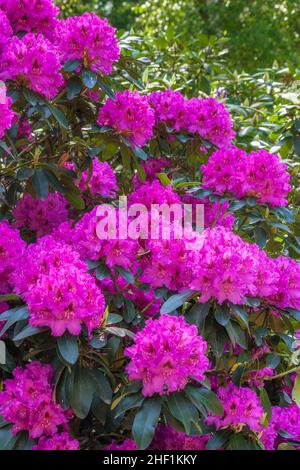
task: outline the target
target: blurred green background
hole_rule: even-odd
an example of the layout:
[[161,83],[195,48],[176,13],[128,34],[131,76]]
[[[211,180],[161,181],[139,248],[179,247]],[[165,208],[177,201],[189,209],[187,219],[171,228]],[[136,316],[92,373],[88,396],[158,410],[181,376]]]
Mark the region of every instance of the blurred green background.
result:
[[92,10],[103,16],[107,16],[112,24],[118,28],[134,30],[145,37],[161,37],[167,33],[171,34],[183,45],[199,40],[204,35],[225,40],[228,51],[228,60],[234,69],[250,71],[255,68],[271,66],[275,60],[280,64],[292,64],[298,67],[300,59],[300,0],[145,0],[87,0],[58,0],[57,3],[61,8],[64,15],[79,14],[85,11]]

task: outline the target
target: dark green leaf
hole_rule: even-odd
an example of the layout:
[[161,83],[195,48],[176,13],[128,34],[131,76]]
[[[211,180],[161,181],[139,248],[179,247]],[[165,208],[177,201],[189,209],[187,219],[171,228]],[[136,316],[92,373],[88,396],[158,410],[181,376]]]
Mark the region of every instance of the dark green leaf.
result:
[[167,402],[167,406],[172,416],[182,423],[184,425],[185,431],[188,435],[190,433],[192,422],[198,420],[198,412],[196,408],[190,400],[181,393],[173,393],[168,396]]
[[34,175],[35,171],[33,168],[27,167],[22,167],[24,168],[19,168],[16,174],[17,178],[21,181],[22,181],[26,180],[30,178]]
[[30,326],[32,325],[27,325],[24,329],[15,336],[14,336],[13,340],[14,342],[22,340],[29,337],[33,336],[42,332],[46,331],[46,329],[44,328],[39,328]]
[[136,394],[128,395],[124,397],[114,410],[113,412],[114,414],[114,418],[116,418],[121,415],[127,411],[131,409],[138,408],[141,406],[145,399],[145,397],[139,393]]
[[83,83],[87,88],[92,89],[95,87],[98,78],[96,73],[92,71],[87,69],[83,69],[82,74]]
[[135,416],[132,427],[132,431],[134,439],[139,449],[142,450],[146,449],[151,443],[160,414],[161,410],[161,401],[159,397],[153,398],[146,398],[141,408]]
[[267,241],[267,234],[263,227],[255,227],[254,231],[254,235],[255,241],[259,246],[262,249],[264,249],[266,245]]
[[218,305],[217,303],[215,315],[216,320],[220,325],[225,326],[227,325],[230,320],[230,312],[227,306],[225,305]]
[[68,72],[72,72],[76,70],[81,65],[81,61],[79,60],[67,60],[64,65],[63,67],[64,71]]
[[75,414],[78,418],[83,419],[87,416],[90,410],[94,392],[94,381],[91,376],[89,369],[77,367],[75,373],[74,379],[73,388],[71,399],[71,405],[73,409]]
[[127,323],[131,323],[134,319],[136,315],[135,306],[131,299],[127,298],[124,298],[124,319]]
[[65,332],[63,336],[60,336],[57,340],[57,346],[62,358],[69,364],[75,364],[77,360],[79,355],[79,351],[77,337],[72,335],[68,332]]
[[36,193],[39,198],[44,199],[47,197],[49,188],[47,175],[46,174],[43,169],[37,169],[34,174],[31,181],[34,189]]
[[89,371],[91,376],[94,384],[94,393],[99,396],[100,399],[107,404],[110,404],[112,399],[112,390],[109,382],[103,372],[97,369],[93,369]]
[[192,290],[188,290],[180,294],[176,294],[172,296],[165,302],[163,304],[160,311],[161,314],[165,314],[173,312],[178,308],[182,306],[185,302],[188,299],[192,296],[193,292]]
[[117,267],[117,270],[119,273],[128,283],[133,284],[135,283],[135,279],[133,274],[132,273],[127,271],[123,268],[121,267]]

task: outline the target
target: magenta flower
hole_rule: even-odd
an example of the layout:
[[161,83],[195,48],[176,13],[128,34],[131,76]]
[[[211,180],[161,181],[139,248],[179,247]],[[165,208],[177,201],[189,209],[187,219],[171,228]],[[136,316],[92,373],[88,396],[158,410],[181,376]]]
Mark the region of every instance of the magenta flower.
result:
[[61,67],[57,51],[50,41],[40,34],[36,35],[32,33],[28,33],[21,40],[16,36],[13,37],[9,47],[3,52],[0,67],[0,79],[13,81],[19,86],[24,86],[40,94],[50,100],[56,96],[59,90],[63,86],[64,81],[60,71]]
[[277,206],[283,206],[287,205],[287,195],[291,189],[290,182],[290,176],[287,170],[287,165],[281,162],[278,155],[271,154],[264,150],[255,151],[247,155],[245,152],[234,147],[227,149],[222,149],[217,151],[211,155],[206,165],[202,165],[203,179],[203,187],[213,190],[216,194],[231,194],[239,199],[247,197],[255,197],[259,203],[267,204],[272,207]]
[[49,234],[61,224],[67,220],[68,212],[68,203],[62,195],[58,193],[48,193],[48,194],[45,200],[32,197],[29,193],[25,193],[21,199],[17,203],[15,208],[12,212],[15,219],[14,226],[19,228],[24,227],[36,232],[37,237],[40,237]]
[[14,369],[12,379],[4,380],[5,390],[0,393],[0,413],[6,421],[13,424],[12,432],[16,434],[21,431],[28,431],[30,437],[37,438],[43,435],[51,435],[57,432],[58,427],[67,425],[70,414],[69,410],[65,411],[57,404],[52,399],[53,388],[52,379],[52,367],[49,365],[44,365],[37,361],[29,364],[24,368],[18,367]]
[[[9,20],[4,12],[0,9],[0,54],[2,53],[5,48],[9,43],[12,35],[13,35],[13,33]],[[1,4],[1,0],[0,1],[0,6]]]
[[205,372],[208,368],[209,362],[205,354],[206,352],[207,344],[201,337],[197,335],[197,327],[186,323],[182,317],[177,317],[169,315],[162,315],[159,319],[155,320],[150,319],[146,321],[145,327],[136,335],[134,345],[125,349],[125,355],[130,358],[130,362],[126,368],[130,380],[142,380],[143,384],[142,394],[146,396],[151,396],[156,393],[162,395],[184,389],[190,377],[195,377],[203,381]]
[[[107,162],[101,162],[95,157],[92,162],[92,169],[91,173],[89,169],[82,172],[81,177],[78,183],[78,188],[82,191],[89,190],[93,196],[109,197],[110,198],[115,196],[118,189],[115,173],[111,167]],[[74,171],[76,168],[74,163],[68,163],[64,166]]]
[[161,91],[153,92],[148,96],[149,102],[153,107],[155,111],[155,121],[157,126],[160,122],[164,122],[167,126],[172,128],[177,131],[179,131],[185,127],[186,123],[186,108],[185,110],[186,101],[182,94],[179,92],[174,91],[170,89],[165,89],[167,90]]
[[11,127],[13,123],[15,118],[15,114],[13,110],[11,108],[12,102],[11,98],[6,95],[6,88],[4,85],[0,86],[0,139],[2,139],[5,133],[5,131]]
[[47,37],[52,38],[57,21],[57,17],[59,13],[59,9],[52,0],[0,0],[0,8],[6,13],[15,34],[19,32],[35,32],[40,33]]
[[79,450],[79,443],[76,439],[72,439],[67,432],[64,432],[59,434],[55,434],[49,438],[44,436],[40,438],[37,445],[33,446],[33,450],[44,450],[48,451],[63,450]]
[[295,440],[300,441],[300,410],[298,406],[294,403],[283,408],[276,406],[272,406],[272,415],[267,427],[264,429],[261,440],[267,450],[272,450],[277,449],[278,445],[283,442],[287,441],[278,434],[279,429],[284,431],[291,436]]
[[53,336],[62,336],[67,329],[71,335],[80,335],[83,323],[87,328],[89,335],[93,329],[100,326],[105,304],[103,296],[94,279],[88,274],[70,265],[59,268],[51,268],[48,274],[40,275],[35,285],[31,287],[24,297],[27,303],[30,314],[29,322],[32,326],[41,327],[45,326],[50,328]]
[[217,101],[213,98],[192,98],[186,102],[186,128],[191,134],[198,133],[200,137],[209,141],[219,147],[225,147],[231,144],[231,142],[235,135],[235,133],[232,129],[233,125],[228,112],[224,104]]
[[120,52],[114,28],[110,26],[106,18],[100,18],[94,13],[85,13],[81,16],[71,17],[60,21],[57,30],[57,45],[60,52],[62,62],[75,59],[82,60],[85,67],[99,73],[109,75],[112,70],[113,63],[119,60]]
[[25,242],[21,238],[18,230],[14,229],[9,225],[7,221],[1,221],[0,224],[0,293],[7,293],[11,285],[11,276],[14,271],[17,267],[22,259],[22,257],[25,247]]
[[233,426],[239,429],[244,426],[248,426],[253,431],[262,431],[262,423],[264,412],[260,401],[256,393],[249,388],[245,387],[237,387],[232,384],[230,384],[225,387],[219,387],[217,394],[221,402],[224,409],[224,414],[222,417],[216,416],[211,416],[206,419],[209,424],[215,424],[216,428],[219,429],[225,427]]
[[112,127],[116,132],[116,133],[128,138],[132,143],[138,146],[143,146],[153,136],[154,116],[154,112],[149,105],[146,97],[141,95],[136,91],[131,93],[128,89],[123,92],[117,92],[114,100],[109,98],[101,108],[99,114],[97,122],[99,125]]

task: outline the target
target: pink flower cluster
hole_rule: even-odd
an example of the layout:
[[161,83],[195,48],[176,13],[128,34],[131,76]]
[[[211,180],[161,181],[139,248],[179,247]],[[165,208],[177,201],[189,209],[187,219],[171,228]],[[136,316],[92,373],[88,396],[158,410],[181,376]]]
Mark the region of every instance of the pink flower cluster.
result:
[[15,116],[15,114],[11,108],[12,102],[11,98],[9,98],[6,94],[6,87],[2,85],[2,87],[0,84],[0,139],[2,139],[5,133],[5,131],[11,127],[13,123]]
[[270,367],[265,367],[263,368],[258,370],[254,370],[250,372],[248,379],[248,383],[250,387],[256,387],[261,388],[264,386],[264,382],[267,378],[271,378],[274,374],[274,370]]
[[193,221],[197,220],[196,219],[196,210],[198,204],[203,206],[204,224],[204,228],[212,228],[215,226],[222,226],[227,228],[232,229],[235,220],[232,214],[227,212],[229,206],[228,202],[221,203],[217,202],[210,202],[208,197],[201,199],[196,198],[191,195],[186,194],[180,197],[183,204],[188,204],[192,206],[193,214]]
[[276,281],[273,286],[273,289],[269,295],[269,300],[271,304],[283,309],[289,307],[297,309],[300,309],[300,263],[293,259],[281,256],[273,261],[274,270],[277,276]]
[[100,325],[105,306],[104,298],[93,277],[86,273],[86,265],[80,259],[78,254],[69,246],[61,242],[55,241],[50,235],[42,238],[35,244],[29,245],[23,258],[21,267],[13,276],[16,291],[21,293],[27,303],[30,314],[29,322],[33,326],[50,328],[53,336],[62,336],[67,329],[73,335],[79,335],[83,324],[87,327],[88,333]]
[[186,106],[187,120],[186,128],[191,133],[197,133],[200,137],[209,141],[219,147],[224,147],[230,144],[236,133],[232,129],[232,122],[224,104],[217,101],[213,98],[208,98],[204,99],[198,98],[193,98],[188,101]]
[[50,100],[56,95],[64,83],[63,77],[60,72],[60,63],[57,51],[54,45],[41,34],[36,35],[32,33],[28,33],[21,39],[14,35],[9,45],[5,49],[1,57],[0,72],[0,79],[13,81],[19,86],[24,86],[40,94]]
[[139,249],[139,245],[137,240],[129,239],[121,239],[118,235],[119,230],[118,223],[118,211],[116,211],[116,233],[110,238],[108,235],[109,226],[103,220],[103,231],[108,234],[106,240],[103,233],[103,239],[99,238],[97,234],[97,226],[103,218],[97,216],[98,206],[91,211],[85,214],[76,225],[73,231],[72,239],[72,243],[75,249],[79,252],[81,257],[85,260],[87,259],[97,261],[103,257],[108,267],[113,268],[119,266],[125,268],[129,268],[133,265]]
[[287,195],[291,189],[290,182],[290,176],[287,170],[287,165],[281,162],[278,155],[271,154],[264,150],[260,150],[252,152],[248,155],[243,151],[231,146],[231,148],[218,150],[211,155],[206,165],[202,165],[203,179],[203,187],[213,190],[216,194],[231,194],[239,199],[247,197],[251,197],[256,198],[259,203],[267,204],[272,207],[277,206],[283,206],[287,205]]
[[15,208],[12,212],[15,219],[14,226],[18,228],[25,227],[35,232],[38,237],[39,237],[49,234],[61,224],[67,220],[68,212],[68,206],[67,202],[61,194],[57,193],[48,193],[47,197],[43,200],[32,197],[29,193],[25,193],[21,199],[17,203]]
[[114,100],[109,98],[101,108],[99,114],[97,122],[99,125],[112,127],[116,132],[124,137],[128,138],[131,143],[138,146],[143,146],[153,135],[154,117],[154,113],[149,105],[146,97],[140,95],[137,91],[131,92],[128,89],[123,92],[117,92]]
[[23,430],[28,431],[30,438],[38,438],[42,436],[51,436],[56,434],[61,427],[66,432],[68,420],[71,418],[70,410],[64,411],[59,404],[55,403],[52,398],[53,391],[52,376],[52,367],[49,365],[44,365],[37,361],[29,364],[24,368],[18,367],[13,370],[13,379],[5,379],[5,390],[0,393],[0,413],[6,421],[13,424],[12,432],[15,434]]
[[7,45],[8,44],[13,33],[10,23],[5,13],[0,9],[0,54],[1,54],[3,50]]
[[235,304],[244,303],[245,296],[250,295],[256,296],[256,285],[257,259],[253,257],[252,245],[245,242],[238,236],[229,230],[222,227],[217,227],[214,229],[207,229],[202,233],[203,241],[201,249],[196,252],[191,251],[188,255],[187,268],[190,268],[192,273],[191,277],[190,288],[201,291],[200,302],[206,302],[212,297],[217,299],[218,303],[222,304],[224,300],[229,300]]
[[217,395],[223,406],[224,410],[224,414],[222,417],[216,416],[209,416],[206,421],[210,424],[215,424],[216,428],[219,429],[225,427],[233,426],[240,430],[243,426],[247,426],[254,431],[262,431],[262,423],[264,411],[260,401],[255,392],[246,387],[237,387],[232,384],[230,384],[225,387],[219,387],[217,391]]
[[300,263],[289,258],[281,257],[270,259],[264,251],[259,249],[256,244],[249,244],[228,229],[219,226],[212,229],[207,229],[201,234],[202,240],[201,249],[188,252],[186,263],[186,273],[190,272],[188,284],[189,289],[200,290],[200,301],[204,302],[213,297],[221,304],[225,299],[237,304],[244,304],[246,296],[258,297],[266,300],[272,305],[282,308],[291,307],[296,309],[300,307],[299,289],[300,283]]
[[[82,172],[80,179],[78,183],[78,188],[82,191],[89,190],[93,196],[109,197],[115,197],[115,192],[119,189],[116,180],[116,176],[113,170],[110,165],[106,162],[101,162],[95,157],[92,162],[91,173],[89,169]],[[66,163],[65,167],[75,171],[75,167],[74,163]]]
[[267,427],[264,430],[261,440],[267,450],[275,450],[280,443],[285,442],[285,439],[278,434],[278,430],[282,430],[290,435],[295,440],[300,441],[300,409],[296,404],[292,404],[288,406],[283,408],[275,405],[272,409],[272,415]]
[[167,126],[172,128],[176,131],[180,131],[182,129],[186,127],[186,101],[183,95],[179,92],[174,91],[170,89],[167,89],[163,91],[152,92],[149,96],[149,102],[153,107],[155,111],[155,121],[158,126],[160,122],[164,122]]
[[149,101],[155,110],[156,125],[162,122],[176,131],[186,130],[192,134],[197,134],[202,138],[207,140],[219,147],[224,147],[230,144],[235,134],[232,128],[232,122],[224,105],[213,98],[193,98],[189,100],[185,99],[181,93],[168,89],[167,90],[151,93],[149,97]]
[[68,60],[73,60],[77,59],[83,61],[84,66],[98,73],[111,74],[113,63],[119,60],[120,52],[114,28],[110,26],[106,18],[100,18],[94,13],[84,13],[82,16],[70,17],[65,20],[61,20],[57,29],[57,37],[58,47],[60,51],[62,63]]
[[25,243],[21,238],[18,230],[14,229],[9,225],[7,221],[2,221],[0,224],[0,293],[7,293],[11,285],[11,276],[16,266],[18,266],[22,259],[23,254],[25,247]]
[[19,32],[39,32],[47,37],[52,38],[57,21],[57,17],[59,13],[59,8],[55,6],[53,0],[0,0],[0,8],[6,13],[15,34]]
[[208,435],[199,436],[187,435],[183,432],[179,432],[168,426],[163,425],[159,424],[156,429],[154,437],[149,449],[154,450],[205,450],[206,443],[209,437]]
[[182,317],[178,317],[167,315],[162,315],[156,320],[148,319],[144,328],[136,334],[134,345],[125,349],[125,355],[130,358],[130,362],[126,368],[128,375],[131,380],[142,380],[143,384],[142,394],[146,396],[151,396],[156,393],[162,395],[184,389],[190,377],[195,377],[203,381],[205,372],[208,368],[209,362],[205,354],[207,346],[207,343],[201,337],[197,335],[197,327],[186,323]]
[[47,451],[64,450],[79,450],[79,443],[76,439],[72,439],[67,432],[61,432],[63,433],[55,434],[49,438],[44,436],[40,438],[37,445],[33,446],[33,450]]
[[[209,438],[209,435],[197,436],[190,436],[175,430],[169,426],[159,424],[156,428],[153,440],[147,450],[205,450],[206,443]],[[130,439],[126,439],[120,445],[114,439],[109,445],[105,447],[105,450],[137,450],[137,446],[134,440]]]

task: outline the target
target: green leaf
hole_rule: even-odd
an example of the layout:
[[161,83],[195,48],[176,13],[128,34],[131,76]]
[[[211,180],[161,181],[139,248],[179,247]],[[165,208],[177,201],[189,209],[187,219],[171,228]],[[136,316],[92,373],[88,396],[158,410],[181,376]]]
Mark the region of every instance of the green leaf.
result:
[[237,305],[231,304],[231,307],[234,312],[236,316],[237,317],[241,319],[246,325],[247,327],[249,323],[248,319],[248,315],[246,311],[243,306],[239,305]]
[[48,107],[54,117],[61,126],[62,127],[67,130],[69,129],[69,125],[66,117],[64,113],[59,109],[52,105],[48,104]]
[[68,72],[72,72],[76,70],[81,65],[81,61],[79,60],[67,60],[64,65],[63,68],[64,71]]
[[254,235],[255,241],[261,249],[264,249],[266,245],[267,241],[267,234],[263,227],[256,227],[254,231]]
[[35,171],[33,168],[27,167],[22,167],[24,168],[19,168],[16,174],[18,180],[22,181],[26,180],[30,178],[34,175]]
[[197,407],[197,403],[202,404],[207,410],[212,412],[215,416],[223,416],[224,412],[223,407],[219,399],[215,393],[210,390],[193,386],[194,385],[188,385],[185,390],[185,392]]
[[96,278],[101,281],[102,280],[107,278],[110,277],[111,273],[108,267],[104,264],[101,264],[97,266],[95,274],[96,274]]
[[44,199],[47,197],[49,188],[48,179],[46,174],[43,169],[37,169],[34,174],[31,181],[34,189],[36,193],[39,198]]
[[211,86],[209,81],[205,76],[201,76],[200,81],[200,89],[206,93],[206,95],[210,95],[211,91]]
[[232,450],[249,450],[249,444],[247,440],[245,439],[241,433],[234,433],[230,439],[229,442],[229,448]]
[[67,96],[68,100],[72,100],[73,99],[79,95],[82,89],[82,84],[79,78],[80,77],[74,76],[70,78],[67,83]]
[[246,368],[244,364],[241,364],[235,369],[232,375],[232,380],[235,386],[240,387],[241,385],[242,379],[244,374],[246,370]]
[[101,371],[97,369],[94,369],[89,371],[94,385],[94,392],[104,403],[109,404],[111,403],[112,399],[112,391],[111,386],[108,380],[102,371]]
[[147,154],[142,148],[135,145],[133,149],[133,151],[136,157],[142,159],[144,161],[146,161],[148,159],[148,155]]
[[134,319],[136,316],[135,306],[131,299],[127,298],[124,298],[124,306],[125,304],[124,313],[124,319],[127,323],[131,323]]
[[216,308],[215,317],[217,322],[222,326],[226,326],[230,320],[230,312],[227,306],[225,305],[219,305],[217,304]]
[[190,310],[185,313],[185,319],[188,323],[197,325],[199,332],[201,332],[204,326],[206,317],[208,316],[211,307],[211,303],[210,301],[203,304],[200,303],[196,303]]
[[297,372],[297,376],[295,380],[292,392],[292,398],[300,409],[300,374],[298,373]]
[[145,450],[151,443],[160,414],[161,410],[161,401],[159,397],[152,398],[146,398],[141,408],[135,416],[132,427],[132,431],[134,439],[137,445],[140,450]]
[[11,426],[7,426],[0,429],[0,450],[12,450],[17,440],[17,435],[13,435],[11,431]]
[[118,267],[116,268],[119,273],[128,283],[133,284],[135,283],[135,279],[133,274],[132,273],[127,271],[123,268],[122,267]]
[[42,328],[32,327],[31,325],[27,325],[24,329],[15,336],[14,335],[13,341],[16,342],[35,335],[45,331],[47,330],[46,328]]
[[65,332],[65,334],[57,339],[57,343],[58,349],[63,359],[69,364],[75,364],[77,360],[79,355],[79,351],[77,337],[72,335],[68,332]]
[[113,90],[105,83],[104,82],[102,79],[98,78],[98,84],[102,91],[108,96],[113,99],[115,99],[115,94]]
[[73,409],[75,414],[78,418],[83,419],[87,416],[90,410],[94,392],[94,381],[91,376],[89,369],[83,368],[78,366],[75,371],[72,395],[71,398],[71,405]]
[[228,440],[230,436],[231,432],[231,431],[227,429],[225,430],[221,430],[216,432],[211,439],[207,442],[206,447],[207,450],[216,450],[221,448]]
[[264,410],[266,414],[266,417],[264,423],[265,427],[268,424],[272,414],[272,406],[267,392],[263,387],[260,392],[260,399]]
[[75,192],[69,191],[65,193],[65,197],[70,203],[73,207],[79,210],[84,210],[85,208],[85,203],[82,197],[81,197],[77,194]]
[[164,302],[160,310],[160,314],[165,314],[173,312],[183,305],[187,299],[188,299],[192,296],[193,292],[192,290],[188,290],[180,294],[176,294],[170,297],[169,298],[166,302]]
[[27,319],[29,315],[29,313],[26,307],[22,307],[20,308],[15,308],[3,313],[1,316],[1,320],[5,320],[6,322],[0,333],[0,339],[6,331],[13,325],[19,321]]
[[118,417],[127,411],[131,409],[138,408],[142,405],[145,399],[145,397],[139,393],[136,394],[128,395],[124,397],[121,401],[116,407],[113,412],[114,414],[114,418]]
[[198,412],[196,408],[190,400],[181,393],[173,393],[168,396],[167,401],[167,406],[171,414],[175,418],[183,424],[186,432],[188,434],[190,433],[191,427],[193,421],[197,421],[199,417]]
[[97,82],[98,78],[96,73],[92,71],[87,69],[83,69],[82,74],[83,83],[87,88],[92,89],[94,88]]

